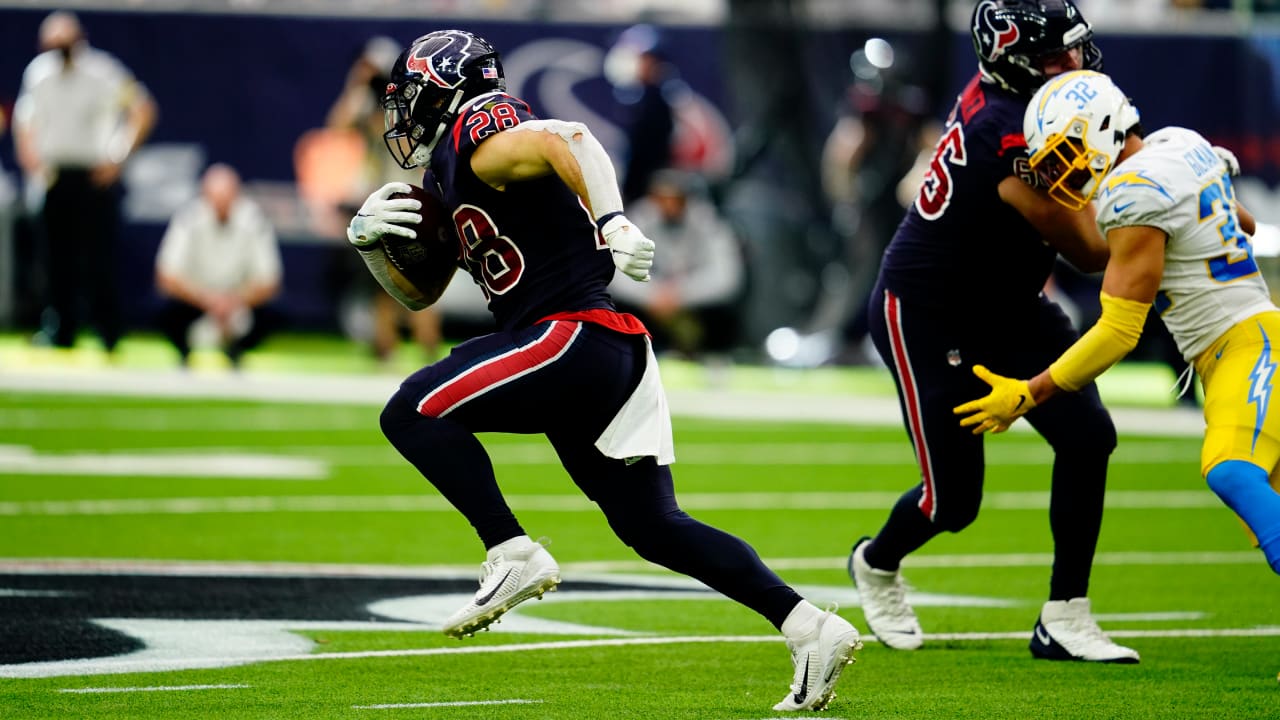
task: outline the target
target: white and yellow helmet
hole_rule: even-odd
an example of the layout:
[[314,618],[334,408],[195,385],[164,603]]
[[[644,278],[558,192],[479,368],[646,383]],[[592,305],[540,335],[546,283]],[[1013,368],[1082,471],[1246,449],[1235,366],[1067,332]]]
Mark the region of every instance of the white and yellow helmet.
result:
[[1098,72],[1083,70],[1063,74],[1052,79],[1041,87],[1031,99],[1024,113],[1024,134],[1030,156],[1030,165],[1047,187],[1049,196],[1071,209],[1081,209],[1092,199],[1100,181],[1113,168],[1124,143],[1126,131],[1138,124],[1138,112],[1109,76]]

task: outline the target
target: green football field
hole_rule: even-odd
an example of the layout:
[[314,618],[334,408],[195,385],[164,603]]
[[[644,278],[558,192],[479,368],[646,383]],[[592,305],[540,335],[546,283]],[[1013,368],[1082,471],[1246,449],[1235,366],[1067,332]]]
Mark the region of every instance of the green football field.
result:
[[[66,376],[77,392],[55,392],[62,376],[24,366],[42,392],[9,381],[0,392],[0,718],[771,718],[791,679],[791,661],[779,636],[762,618],[680,577],[639,560],[611,534],[601,515],[577,492],[540,436],[483,436],[509,500],[531,535],[547,538],[565,576],[561,591],[521,606],[490,632],[461,642],[442,637],[437,622],[473,591],[483,552],[468,525],[387,445],[376,427],[382,397],[327,399],[323,388],[289,403],[213,388],[187,397],[120,394],[125,385],[166,385],[171,369],[144,368],[155,383],[94,367],[98,392]],[[1036,662],[1026,650],[1031,628],[1047,592],[1051,545],[1046,514],[1051,454],[1032,433],[1009,433],[988,441],[988,482],[983,514],[966,532],[938,537],[903,565],[927,639],[923,650],[891,652],[868,637],[825,716],[845,718],[1280,718],[1280,586],[1238,524],[1198,479],[1198,438],[1161,434],[1158,419],[1149,432],[1125,431],[1112,466],[1106,515],[1090,595],[1102,628],[1143,654],[1139,666]],[[677,487],[686,511],[748,540],[782,577],[819,605],[832,604],[865,633],[865,623],[843,566],[851,542],[878,529],[893,501],[918,477],[905,436],[897,425],[706,417],[676,416]],[[836,392],[778,393],[772,404],[843,401]],[[240,387],[256,390],[284,384],[252,364]]]

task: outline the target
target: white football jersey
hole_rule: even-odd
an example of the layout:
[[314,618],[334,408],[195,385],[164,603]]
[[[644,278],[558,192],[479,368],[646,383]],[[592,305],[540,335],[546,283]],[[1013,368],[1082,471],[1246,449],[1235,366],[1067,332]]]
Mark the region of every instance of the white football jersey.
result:
[[1131,226],[1154,226],[1168,235],[1163,276],[1154,304],[1187,361],[1194,359],[1232,326],[1258,313],[1274,309],[1268,288],[1254,259],[1248,237],[1239,227],[1234,191],[1226,166],[1202,136],[1186,128],[1169,127],[1148,135],[1143,149],[1118,165],[1101,183],[1096,199],[1098,223],[1104,237],[1111,228]]

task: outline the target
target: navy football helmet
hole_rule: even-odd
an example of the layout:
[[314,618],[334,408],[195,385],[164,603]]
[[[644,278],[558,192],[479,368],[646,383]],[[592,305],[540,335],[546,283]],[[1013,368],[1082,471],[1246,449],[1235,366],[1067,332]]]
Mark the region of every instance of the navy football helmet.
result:
[[971,21],[971,35],[982,73],[988,78],[1015,93],[1030,97],[1045,81],[1044,60],[1078,47],[1082,50],[1082,69],[1103,72],[1102,53],[1093,42],[1093,31],[1072,0],[981,0],[974,9]]
[[391,154],[404,169],[427,166],[432,151],[453,123],[462,104],[469,99],[488,92],[505,90],[505,78],[497,51],[484,39],[467,31],[452,29],[432,32],[416,39],[397,59],[392,69],[383,100],[386,128],[384,139]]

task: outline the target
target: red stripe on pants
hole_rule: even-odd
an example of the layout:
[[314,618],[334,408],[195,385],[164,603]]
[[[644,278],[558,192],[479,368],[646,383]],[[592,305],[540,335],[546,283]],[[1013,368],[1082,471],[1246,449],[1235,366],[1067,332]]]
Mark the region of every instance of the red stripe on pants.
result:
[[935,507],[935,490],[930,455],[925,437],[918,388],[906,349],[906,343],[901,321],[901,308],[899,298],[886,290],[885,295],[885,311],[891,349],[904,398],[908,428],[912,438],[923,480],[923,491],[918,507],[931,521],[934,517]]
[[552,363],[566,351],[582,327],[580,322],[553,321],[542,335],[528,344],[509,351],[471,367],[428,393],[418,404],[418,413],[432,417],[442,417],[466,402]]

